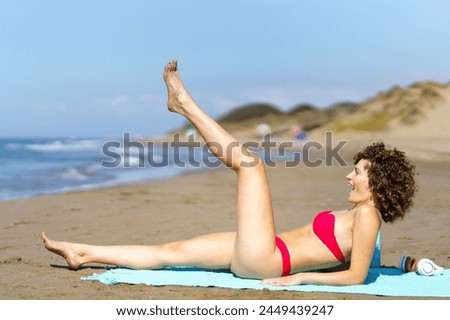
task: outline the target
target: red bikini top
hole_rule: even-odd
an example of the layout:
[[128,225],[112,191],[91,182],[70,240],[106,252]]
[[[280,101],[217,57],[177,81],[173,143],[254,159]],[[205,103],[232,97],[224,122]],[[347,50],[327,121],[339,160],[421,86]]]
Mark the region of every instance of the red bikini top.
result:
[[339,261],[343,263],[345,262],[345,258],[338,244],[334,233],[335,221],[335,216],[329,211],[323,211],[318,214],[315,218],[312,225],[313,230],[316,235],[327,247]]

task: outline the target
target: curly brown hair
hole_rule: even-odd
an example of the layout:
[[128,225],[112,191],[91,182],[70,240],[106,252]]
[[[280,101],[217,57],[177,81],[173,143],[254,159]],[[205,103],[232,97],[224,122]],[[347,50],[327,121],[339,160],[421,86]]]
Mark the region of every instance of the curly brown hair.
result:
[[414,178],[415,172],[415,166],[409,162],[404,153],[395,148],[392,150],[386,148],[383,142],[377,142],[367,147],[362,151],[356,154],[353,159],[355,165],[362,159],[368,160],[369,164],[367,169],[369,180],[369,187],[373,195],[375,204],[380,211],[384,222],[393,222],[398,219],[402,219],[406,213],[413,205],[413,199],[416,192],[417,188]]

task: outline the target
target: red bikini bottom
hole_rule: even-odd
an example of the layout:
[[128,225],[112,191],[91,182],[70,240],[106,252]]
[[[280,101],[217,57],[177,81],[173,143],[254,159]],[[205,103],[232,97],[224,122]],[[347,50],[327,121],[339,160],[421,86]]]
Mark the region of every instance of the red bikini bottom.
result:
[[282,258],[282,276],[286,276],[290,275],[291,271],[291,267],[290,254],[288,249],[286,245],[283,240],[281,240],[277,235],[275,238],[275,243],[278,248],[280,251]]

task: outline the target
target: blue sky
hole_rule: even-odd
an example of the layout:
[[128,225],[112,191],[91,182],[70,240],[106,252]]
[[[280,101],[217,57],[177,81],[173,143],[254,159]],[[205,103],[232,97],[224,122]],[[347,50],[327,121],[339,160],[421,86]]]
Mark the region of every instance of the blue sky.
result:
[[166,112],[166,92],[162,78],[162,69],[168,60],[178,58],[181,75],[189,91],[206,111],[215,117],[237,106],[252,102],[269,102],[286,111],[302,101],[322,107],[341,101],[362,101],[395,85],[405,86],[417,81],[432,80],[446,84],[450,79],[450,1],[436,0],[304,1],[249,1],[239,0],[217,1],[183,0],[161,1],[112,0],[88,1],[44,1],[0,0],[0,136],[120,136],[124,131],[136,135],[159,135],[184,123],[182,116]]

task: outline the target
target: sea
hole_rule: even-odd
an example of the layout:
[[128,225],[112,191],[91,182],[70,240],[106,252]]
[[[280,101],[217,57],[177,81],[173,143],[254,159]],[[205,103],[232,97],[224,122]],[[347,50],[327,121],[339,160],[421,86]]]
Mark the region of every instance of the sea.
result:
[[202,157],[203,149],[196,149],[190,150],[179,148],[176,155],[180,159],[174,159],[174,154],[169,152],[170,146],[156,145],[149,147],[146,143],[141,147],[132,146],[127,148],[120,139],[86,138],[69,138],[0,138],[0,201],[10,200],[41,195],[106,187],[147,180],[162,179],[205,168],[201,161],[186,161],[189,152],[198,157]]
[[[193,147],[189,144],[178,144],[143,142],[137,140],[120,138],[116,139],[106,138],[76,138],[72,137],[58,138],[34,137],[20,138],[0,137],[0,201],[5,201],[43,195],[115,186],[136,182],[163,179],[199,170],[212,169],[224,166],[210,152],[205,145]],[[293,157],[292,153],[286,152],[271,158],[271,160],[285,160]],[[265,153],[260,153],[263,158]]]
[[[210,152],[205,145],[201,147],[186,143],[171,143],[134,140],[129,137],[115,139],[107,138],[51,138],[33,137],[22,138],[0,137],[0,201],[12,200],[42,195],[115,186],[135,182],[168,178],[197,170],[218,168],[224,166]],[[291,159],[297,156],[291,152],[271,153],[270,162]],[[264,159],[266,153],[255,150]]]

